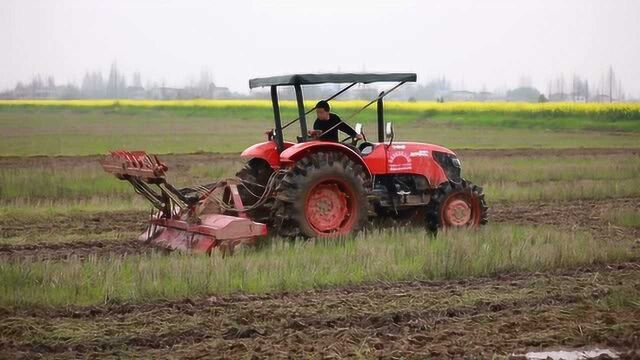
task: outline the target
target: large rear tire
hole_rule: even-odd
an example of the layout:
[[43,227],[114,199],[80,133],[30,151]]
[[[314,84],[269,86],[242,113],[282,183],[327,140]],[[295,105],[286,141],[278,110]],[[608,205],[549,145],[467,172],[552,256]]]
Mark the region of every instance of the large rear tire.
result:
[[305,157],[298,161],[285,175],[278,188],[274,207],[276,227],[280,235],[290,237],[300,236],[309,237],[336,237],[355,232],[362,229],[366,223],[368,215],[368,202],[366,189],[370,187],[370,178],[361,165],[357,164],[344,154],[336,152],[319,152]]
[[442,184],[435,192],[427,208],[427,229],[435,233],[440,228],[445,228],[476,227],[487,223],[488,219],[488,208],[484,197],[484,193],[482,188],[463,179],[460,183],[451,181]]

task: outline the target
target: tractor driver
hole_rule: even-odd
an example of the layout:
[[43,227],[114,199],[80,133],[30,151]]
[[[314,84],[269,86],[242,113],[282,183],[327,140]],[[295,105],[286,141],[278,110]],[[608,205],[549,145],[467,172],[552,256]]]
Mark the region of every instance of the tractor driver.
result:
[[312,128],[315,130],[321,130],[322,132],[320,139],[327,141],[339,142],[338,131],[339,130],[352,137],[356,140],[360,140],[363,138],[361,134],[357,134],[355,130],[348,124],[343,122],[338,115],[330,112],[330,106],[328,102],[324,100],[320,100],[315,106],[317,117]]

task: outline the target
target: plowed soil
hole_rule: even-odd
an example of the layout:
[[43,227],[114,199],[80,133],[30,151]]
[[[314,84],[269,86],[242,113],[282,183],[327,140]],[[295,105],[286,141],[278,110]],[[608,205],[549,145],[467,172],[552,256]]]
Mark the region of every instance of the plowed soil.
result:
[[40,217],[0,217],[0,237],[4,237],[27,236],[33,234],[51,233],[52,237],[63,235],[79,234],[96,235],[108,232],[117,231],[125,232],[128,231],[142,231],[144,228],[144,220],[150,215],[147,213],[132,211],[125,212],[86,213],[68,214],[57,214],[52,216]]
[[[63,215],[56,215],[52,217],[34,218],[0,218],[0,237],[25,237],[36,236],[49,238],[46,240],[32,244],[17,245],[9,244],[0,244],[0,259],[17,258],[35,258],[45,260],[63,259],[69,257],[79,257],[133,254],[152,251],[149,247],[136,240],[138,234],[144,230],[144,224],[148,214],[137,212],[126,212],[122,213],[110,212],[102,213]],[[114,240],[106,239],[102,234],[117,232],[121,234],[119,238]],[[80,240],[69,241],[59,240],[61,236],[78,236]]]
[[373,357],[393,358],[460,357],[489,358],[494,354],[506,356],[551,346],[575,347],[596,344],[621,350],[633,357],[640,345],[640,308],[621,308],[607,305],[622,287],[640,289],[640,263],[622,263],[563,272],[519,274],[455,281],[382,283],[292,294],[278,294],[263,296],[235,296],[130,305],[129,304],[49,309],[0,309],[0,350],[11,358],[58,357],[72,358],[85,357],[214,358],[318,358]]

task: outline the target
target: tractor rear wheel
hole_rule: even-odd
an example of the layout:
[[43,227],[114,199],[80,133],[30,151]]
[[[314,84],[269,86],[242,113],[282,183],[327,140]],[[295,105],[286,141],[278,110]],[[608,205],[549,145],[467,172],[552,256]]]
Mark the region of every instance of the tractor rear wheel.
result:
[[475,226],[486,224],[488,220],[488,207],[485,202],[483,190],[482,188],[463,179],[460,183],[451,181],[443,184],[435,191],[427,208],[427,229],[433,232],[437,232],[438,228],[453,228]]
[[365,225],[368,214],[367,189],[370,184],[370,178],[361,165],[357,164],[344,154],[333,152],[319,152],[300,159],[285,175],[278,188],[275,205],[275,216],[276,226],[280,235],[292,237],[298,236],[313,237],[335,237],[348,234],[361,229]]

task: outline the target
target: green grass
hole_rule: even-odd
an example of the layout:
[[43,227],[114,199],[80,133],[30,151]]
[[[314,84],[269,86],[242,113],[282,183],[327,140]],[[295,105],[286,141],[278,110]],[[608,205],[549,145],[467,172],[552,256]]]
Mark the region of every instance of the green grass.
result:
[[[508,156],[504,157],[468,156],[462,157],[464,177],[484,187],[489,203],[502,202],[555,201],[582,199],[596,199],[640,196],[640,158],[632,154],[610,155],[545,156],[537,157]],[[75,166],[11,167],[0,169],[0,214],[66,213],[76,211],[115,211],[127,209],[142,210],[149,208],[140,196],[136,195],[130,185],[104,172],[97,163],[93,164],[85,162]],[[168,173],[168,180],[179,187],[208,183],[216,179],[233,175],[242,165],[241,159],[197,160],[184,161],[177,158]]]
[[633,154],[621,155],[554,156],[524,157],[520,156],[504,157],[470,157],[463,160],[463,176],[484,187],[488,200],[493,201],[518,202],[543,201],[566,201],[580,199],[598,199],[640,196],[640,157]]
[[476,113],[468,112],[447,112],[430,114],[424,112],[424,116],[453,125],[468,126],[477,126],[507,128],[555,129],[570,130],[627,131],[640,131],[640,119],[635,118],[615,117],[615,115],[609,118],[604,119],[596,116],[589,116],[581,114],[569,114],[560,116],[550,113],[503,113],[495,112]]
[[[497,202],[508,202],[512,203],[536,201],[566,201],[582,199],[610,199],[640,196],[640,179],[606,180],[576,180],[523,183],[504,181],[506,182],[477,182],[472,178],[468,178],[484,188],[487,200],[490,204]],[[4,213],[64,213],[76,211],[93,212],[101,211],[136,210],[146,210],[149,206],[130,187],[126,187],[123,193],[113,196],[93,196],[78,198],[35,198],[27,197],[0,201],[0,216]]]
[[491,225],[476,231],[452,231],[433,238],[419,230],[389,230],[361,235],[354,239],[311,242],[274,241],[264,249],[246,249],[225,260],[218,254],[208,257],[199,255],[175,254],[170,256],[154,255],[141,255],[122,257],[93,257],[84,261],[72,259],[59,262],[34,262],[30,260],[14,260],[0,263],[0,305],[10,306],[90,304],[127,301],[140,302],[155,299],[168,299],[240,292],[253,293],[300,290],[369,282],[420,279],[447,279],[474,276],[482,276],[515,271],[539,271],[605,262],[623,261],[634,257],[627,244],[620,242],[597,242],[588,234],[579,232],[567,233],[544,227],[528,227]]
[[626,209],[617,209],[612,212],[607,214],[607,219],[616,225],[620,226],[640,229],[640,210],[636,209]]
[[[264,131],[273,127],[271,109],[249,107],[212,109],[192,108],[127,108],[17,107],[0,106],[0,132],[4,135],[0,147],[0,156],[62,155],[80,155],[101,154],[113,149],[144,149],[154,153],[239,152],[251,145],[265,139]],[[442,114],[432,115],[427,112],[390,109],[385,118],[396,123],[397,140],[429,142],[444,145],[453,149],[472,148],[564,148],[587,147],[640,147],[640,138],[635,131],[640,131],[640,120],[600,120],[587,117],[558,119],[538,116],[512,118],[501,113]],[[375,138],[375,112],[369,111],[347,122],[363,122],[370,137]],[[294,140],[300,129],[295,125],[288,128],[285,137]],[[346,121],[352,109],[336,106],[336,110]],[[293,119],[297,116],[292,108],[284,108],[283,119]],[[633,126],[616,127],[630,122]],[[594,121],[603,127],[593,126]],[[584,131],[595,128],[599,131]]]
[[74,199],[96,197],[111,197],[126,198],[131,194],[131,187],[128,183],[121,181],[116,181],[115,177],[107,176],[97,163],[95,167],[81,167],[65,169],[26,168],[0,169],[0,197],[3,201],[8,202],[19,199],[25,199],[40,200],[70,198]]
[[0,216],[24,217],[43,216],[48,217],[61,214],[67,214],[72,215],[78,213],[85,214],[107,212],[136,211],[149,211],[150,205],[138,195],[131,190],[131,196],[122,199],[95,196],[87,199],[40,199],[36,200],[27,198],[10,201],[0,204]]
[[626,284],[620,283],[620,286],[612,290],[598,305],[607,309],[608,310],[613,310],[629,308],[640,310],[640,288],[631,284]]
[[525,183],[557,181],[588,180],[624,180],[640,178],[640,156],[631,153],[627,154],[611,155],[537,156],[535,151],[531,151],[531,156],[488,157],[484,156],[470,156],[461,158],[464,176],[478,183],[500,182],[504,183],[511,182]]
[[[119,181],[113,176],[104,172],[97,161],[93,165],[87,164],[77,166],[49,167],[21,167],[0,169],[0,203],[8,203],[27,199],[32,202],[44,200],[58,200],[62,199],[83,200],[98,197],[115,200],[122,199],[129,199],[133,193],[131,185],[125,181]],[[196,164],[192,166],[181,166],[177,169],[171,169],[168,175],[168,180],[180,187],[205,183],[219,178],[233,176],[242,166],[239,156],[237,161],[231,161],[223,160],[207,165]]]
[[527,183],[522,184],[515,182],[492,182],[481,184],[485,190],[486,198],[491,202],[527,202],[550,201],[568,201],[582,199],[610,199],[640,196],[640,179],[613,180],[583,180],[539,182],[527,184]]

